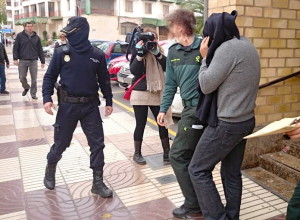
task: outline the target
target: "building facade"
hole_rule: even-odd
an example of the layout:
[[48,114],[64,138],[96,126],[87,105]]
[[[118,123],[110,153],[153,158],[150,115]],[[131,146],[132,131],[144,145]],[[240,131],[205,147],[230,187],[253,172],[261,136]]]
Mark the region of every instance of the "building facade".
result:
[[41,37],[47,31],[48,38],[52,38],[54,31],[56,35],[66,23],[67,19],[72,16],[79,15],[86,17],[90,24],[90,39],[117,40],[124,40],[126,33],[130,32],[138,25],[152,27],[159,33],[161,39],[167,38],[167,32],[163,18],[171,11],[178,8],[176,1],[170,0],[153,0],[151,1],[139,0],[57,0],[6,0],[6,7],[8,18],[8,23],[11,24],[16,33],[23,30],[22,24],[28,21],[32,21],[36,23],[35,30]]

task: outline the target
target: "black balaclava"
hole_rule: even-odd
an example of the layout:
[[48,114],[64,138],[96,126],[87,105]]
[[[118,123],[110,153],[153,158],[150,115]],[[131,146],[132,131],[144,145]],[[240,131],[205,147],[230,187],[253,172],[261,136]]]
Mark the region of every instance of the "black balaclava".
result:
[[82,53],[87,51],[91,49],[92,47],[89,40],[88,41],[89,33],[89,25],[86,18],[82,17],[75,16],[68,19],[68,21],[67,26],[60,31],[66,33],[69,45],[76,51],[74,52]]
[[225,12],[221,13],[214,13],[210,16],[208,18],[205,24],[203,31],[203,36],[206,37],[210,37],[208,53],[206,59],[206,63],[208,67],[214,55],[215,51],[222,43],[235,37],[239,39],[240,39],[240,36],[239,31],[235,23],[235,20],[238,14],[237,11],[233,10],[230,14]]

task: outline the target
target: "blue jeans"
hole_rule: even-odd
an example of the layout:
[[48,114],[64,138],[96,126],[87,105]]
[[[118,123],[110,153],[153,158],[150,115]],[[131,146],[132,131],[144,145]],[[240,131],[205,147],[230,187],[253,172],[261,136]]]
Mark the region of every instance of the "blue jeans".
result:
[[[203,215],[206,220],[238,220],[239,218],[242,190],[241,166],[243,159],[246,141],[243,137],[253,132],[255,124],[255,119],[253,118],[243,122],[233,123],[219,121],[217,127],[213,127],[209,126],[205,129],[203,134],[198,143],[189,167],[189,173],[197,195]],[[222,203],[218,192],[212,177],[212,172],[214,169],[216,164],[220,162],[221,160],[221,175],[226,201],[226,207]]]
[[5,65],[3,64],[4,65],[0,65],[0,92],[4,92],[6,89],[6,82],[5,69]]

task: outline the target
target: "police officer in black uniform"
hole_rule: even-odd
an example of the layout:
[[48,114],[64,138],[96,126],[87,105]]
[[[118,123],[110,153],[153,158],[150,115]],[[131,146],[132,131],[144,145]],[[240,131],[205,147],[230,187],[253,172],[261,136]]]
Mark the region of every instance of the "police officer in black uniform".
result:
[[113,112],[112,103],[112,94],[109,75],[106,67],[105,54],[100,50],[92,46],[88,40],[89,32],[89,25],[86,18],[82,17],[71,17],[68,21],[68,25],[61,31],[66,33],[69,45],[57,48],[55,51],[47,71],[43,80],[43,96],[44,108],[47,113],[52,115],[54,106],[51,96],[54,91],[54,87],[59,75],[60,77],[59,85],[61,85],[58,90],[59,96],[59,106],[54,127],[54,142],[47,156],[48,163],[46,168],[44,182],[45,187],[51,190],[55,188],[55,174],[57,163],[62,157],[62,154],[70,144],[75,129],[79,120],[87,138],[91,153],[90,156],[90,168],[93,169],[93,181],[92,192],[98,194],[102,197],[112,197],[112,192],[103,182],[103,178],[104,156],[103,151],[104,147],[104,137],[101,117],[98,106],[100,104],[98,95],[99,85],[106,101],[105,116],[109,115]]

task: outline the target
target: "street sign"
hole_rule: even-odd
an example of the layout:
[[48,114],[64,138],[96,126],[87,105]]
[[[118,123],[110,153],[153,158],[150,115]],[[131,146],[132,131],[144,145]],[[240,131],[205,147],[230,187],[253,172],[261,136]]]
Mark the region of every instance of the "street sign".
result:
[[1,33],[13,33],[13,30],[11,29],[4,29],[4,27],[1,31],[3,32]]

